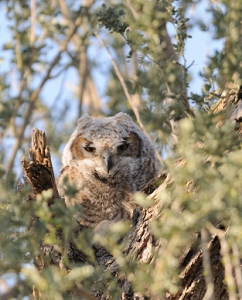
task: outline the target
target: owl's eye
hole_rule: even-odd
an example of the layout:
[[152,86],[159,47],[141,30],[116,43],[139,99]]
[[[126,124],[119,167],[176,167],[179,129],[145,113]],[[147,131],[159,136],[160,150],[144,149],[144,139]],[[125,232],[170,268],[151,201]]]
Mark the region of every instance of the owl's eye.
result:
[[96,148],[92,147],[84,147],[84,148],[87,152],[94,153],[95,153]]
[[117,147],[117,149],[119,152],[123,152],[124,151],[128,148],[129,144],[127,143],[125,143]]

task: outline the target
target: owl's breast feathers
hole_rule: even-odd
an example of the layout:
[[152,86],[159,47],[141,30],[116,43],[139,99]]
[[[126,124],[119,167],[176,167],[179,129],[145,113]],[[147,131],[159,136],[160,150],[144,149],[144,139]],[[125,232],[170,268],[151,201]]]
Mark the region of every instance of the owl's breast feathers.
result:
[[[132,195],[132,186],[127,184],[125,177],[118,182],[117,181],[117,177],[108,175],[107,177],[102,176],[95,171],[80,172],[76,167],[67,166],[63,168],[57,181],[60,195],[65,198],[67,206],[81,204],[83,209],[78,219],[78,221],[81,225],[93,228],[103,220],[110,220],[117,221],[123,219],[131,219],[133,214],[134,209],[138,209],[138,205],[134,201]],[[75,186],[77,191],[75,195],[70,197],[65,195],[65,189],[68,185]]]

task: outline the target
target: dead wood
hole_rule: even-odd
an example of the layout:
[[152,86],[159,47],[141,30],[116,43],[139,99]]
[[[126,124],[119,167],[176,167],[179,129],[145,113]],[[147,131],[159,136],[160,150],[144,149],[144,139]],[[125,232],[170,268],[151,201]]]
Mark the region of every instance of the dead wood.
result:
[[45,132],[39,130],[35,128],[32,135],[32,147],[30,150],[30,162],[24,157],[21,162],[28,180],[32,188],[34,195],[41,194],[42,191],[52,189],[53,191],[53,195],[48,204],[52,204],[54,199],[59,198],[59,194],[57,188],[51,159],[50,150],[46,143],[46,139]]

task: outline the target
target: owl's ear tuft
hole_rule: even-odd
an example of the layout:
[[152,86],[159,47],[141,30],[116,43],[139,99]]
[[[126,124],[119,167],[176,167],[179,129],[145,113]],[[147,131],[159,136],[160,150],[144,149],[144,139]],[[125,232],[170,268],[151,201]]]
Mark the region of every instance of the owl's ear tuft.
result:
[[77,122],[78,124],[84,121],[85,122],[88,120],[92,120],[92,116],[91,118],[88,114],[83,115],[81,118],[79,118]]
[[80,125],[83,125],[87,123],[88,123],[94,119],[87,114],[85,114],[85,115],[78,119],[77,123],[79,128]]
[[125,113],[121,112],[120,112],[113,117],[118,121],[120,120],[121,121],[132,122],[132,120],[131,116]]

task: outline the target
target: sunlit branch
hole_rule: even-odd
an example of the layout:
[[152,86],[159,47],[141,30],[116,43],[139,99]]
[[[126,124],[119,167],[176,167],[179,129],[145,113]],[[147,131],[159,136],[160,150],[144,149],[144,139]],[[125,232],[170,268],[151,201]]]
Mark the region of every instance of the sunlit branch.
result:
[[202,227],[201,232],[202,247],[203,253],[203,265],[205,278],[207,289],[205,294],[204,297],[205,300],[213,300],[215,299],[214,294],[214,287],[212,274],[210,258],[210,254],[208,248],[208,243],[209,239],[207,229]]
[[22,125],[19,129],[18,135],[12,149],[8,163],[6,168],[7,174],[12,170],[14,163],[15,158],[19,149],[21,145],[25,130],[28,124],[31,117],[34,106],[38,97],[44,86],[50,77],[53,69],[56,66],[60,59],[62,54],[66,49],[69,43],[73,37],[76,32],[78,28],[81,24],[83,19],[80,15],[75,22],[75,26],[71,29],[67,37],[65,42],[60,46],[59,51],[53,60],[48,69],[38,88],[31,94],[29,101],[29,105],[24,117],[24,120]]
[[101,38],[97,31],[96,33],[95,31],[95,35],[101,44],[106,50],[108,54],[110,60],[114,68],[116,74],[121,84],[125,94],[132,109],[135,115],[137,121],[142,130],[147,133],[145,128],[141,120],[139,112],[137,108],[133,103],[131,95],[129,94],[127,86],[121,73],[111,53],[109,49]]
[[30,44],[33,45],[35,41],[36,37],[36,32],[35,34],[36,28],[36,0],[31,0],[30,6],[31,8],[31,22],[30,39]]

